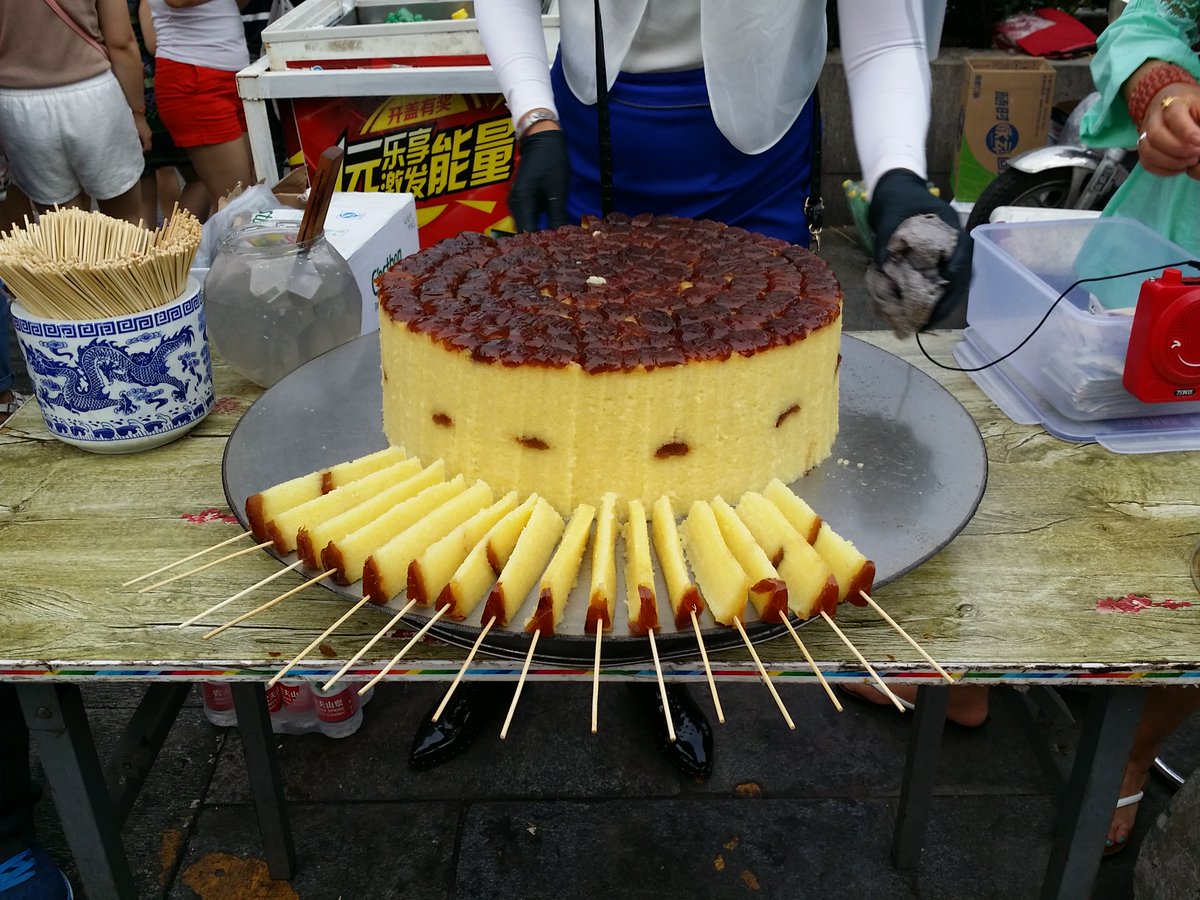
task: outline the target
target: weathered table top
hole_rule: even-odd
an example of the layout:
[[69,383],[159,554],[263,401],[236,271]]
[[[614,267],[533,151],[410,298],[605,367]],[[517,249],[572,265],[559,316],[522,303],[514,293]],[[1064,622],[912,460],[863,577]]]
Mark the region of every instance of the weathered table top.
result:
[[[1200,603],[1190,575],[1190,555],[1200,536],[1200,461],[1195,453],[1116,455],[1098,446],[1064,444],[1038,427],[1013,424],[964,374],[942,370],[925,360],[915,342],[877,331],[855,335],[902,357],[947,386],[977,421],[987,444],[989,472],[986,494],[975,517],[955,540],[933,559],[877,592],[875,597],[944,667],[973,681],[1179,679],[1200,682]],[[217,364],[217,407],[190,435],[154,451],[118,456],[92,455],[59,442],[46,431],[35,404],[29,404],[0,429],[0,540],[6,569],[0,585],[0,679],[259,679],[291,659],[347,608],[344,600],[314,586],[208,641],[202,634],[272,595],[266,588],[187,629],[177,624],[279,569],[278,562],[256,551],[156,591],[140,594],[121,583],[240,531],[227,508],[221,485],[221,451],[234,425],[260,389]],[[893,680],[924,680],[931,668],[872,610],[843,606],[837,621],[869,660]],[[294,673],[315,678],[333,672],[387,621],[377,609],[356,612],[327,642],[334,655],[303,664]],[[466,651],[433,641],[416,645],[391,677],[447,679],[457,671]],[[815,621],[800,632],[824,672],[861,679],[861,666],[828,627]],[[757,647],[772,674],[802,681],[813,677],[795,643],[786,635]],[[720,677],[757,677],[746,650],[714,653],[714,667]],[[385,638],[351,671],[372,676],[401,644]],[[477,657],[471,673],[511,677],[521,663]],[[933,356],[950,364],[957,333],[945,332],[923,338]],[[698,660],[665,664],[673,677],[702,678]],[[591,677],[589,671],[535,669],[531,678]],[[302,580],[291,572],[271,584],[282,591]],[[645,677],[641,669],[610,671],[618,677]],[[1114,602],[1132,594],[1145,602]]]

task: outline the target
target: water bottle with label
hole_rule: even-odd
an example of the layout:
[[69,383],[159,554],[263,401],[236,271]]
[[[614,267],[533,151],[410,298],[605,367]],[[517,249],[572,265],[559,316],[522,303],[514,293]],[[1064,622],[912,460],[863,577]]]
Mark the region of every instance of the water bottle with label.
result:
[[281,694],[281,709],[272,719],[273,730],[278,733],[293,734],[300,734],[320,729],[316,714],[313,691],[308,682],[300,679],[286,679],[277,684]]
[[327,693],[318,686],[313,686],[312,691],[321,732],[327,736],[337,738],[348,736],[356,732],[361,724],[363,716],[358,691],[360,686],[356,684],[347,684],[340,687],[334,687]]
[[236,714],[234,708],[231,687],[228,682],[204,682],[201,686],[201,690],[205,715],[212,724],[221,727],[236,726]]

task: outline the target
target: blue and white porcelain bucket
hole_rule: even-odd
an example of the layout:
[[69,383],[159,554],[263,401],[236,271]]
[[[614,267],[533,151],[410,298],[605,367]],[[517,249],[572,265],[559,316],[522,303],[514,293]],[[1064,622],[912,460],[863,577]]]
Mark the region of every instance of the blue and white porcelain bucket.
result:
[[92,452],[110,454],[133,452],[160,446],[184,435],[211,411],[215,398],[200,283],[190,277],[182,294],[164,305],[126,316],[85,320],[55,320],[32,315],[14,297],[10,313],[42,416],[51,433],[66,443]]

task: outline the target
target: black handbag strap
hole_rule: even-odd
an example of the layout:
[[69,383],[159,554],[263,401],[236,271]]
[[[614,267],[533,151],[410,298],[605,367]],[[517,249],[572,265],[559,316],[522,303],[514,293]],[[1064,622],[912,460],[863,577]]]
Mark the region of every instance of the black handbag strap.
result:
[[820,235],[823,228],[825,209],[822,198],[821,189],[822,163],[822,121],[818,87],[814,85],[812,96],[812,114],[811,163],[809,193],[804,205],[804,210],[811,238],[811,247],[815,252],[820,250]]
[[601,215],[606,216],[613,212],[613,174],[611,132],[609,110],[607,79],[600,0],[594,0],[595,48],[597,100],[598,158],[600,181]]

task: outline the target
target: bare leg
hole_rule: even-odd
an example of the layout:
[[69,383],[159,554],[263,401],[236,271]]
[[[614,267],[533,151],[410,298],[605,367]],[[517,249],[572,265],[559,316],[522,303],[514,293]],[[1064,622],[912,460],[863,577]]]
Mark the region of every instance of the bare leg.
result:
[[[950,689],[946,715],[947,719],[965,727],[976,727],[982,724],[988,717],[989,691],[988,686],[976,685],[955,685]],[[861,698],[883,706],[892,706],[891,701],[881,692],[871,685],[858,683],[842,684],[840,688]],[[917,692],[917,686],[908,684],[888,685],[892,691],[902,699],[913,702]]]
[[146,221],[143,216],[141,184],[137,182],[127,192],[109,199],[96,201],[100,211],[111,217],[125,220],[135,225],[140,223],[151,228],[156,227],[156,220]]
[[[1144,789],[1150,769],[1163,743],[1181,723],[1200,707],[1200,689],[1181,686],[1165,686],[1158,688],[1150,688],[1126,766],[1120,791],[1120,797],[1133,796]],[[1106,843],[1107,848],[1119,849],[1124,846],[1134,825],[1139,803],[1118,808],[1114,813]]]
[[237,139],[222,143],[186,148],[189,158],[208,191],[210,197],[215,203],[229,193],[240,182],[246,189],[255,183],[253,164],[248,137],[243,135]]
[[145,170],[140,180],[141,204],[140,215],[145,223],[155,223],[157,219],[158,199],[160,193],[157,181],[158,174],[162,170]]

